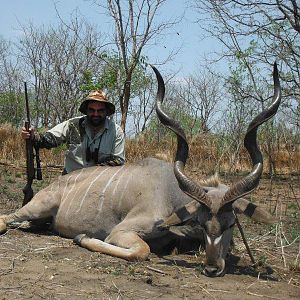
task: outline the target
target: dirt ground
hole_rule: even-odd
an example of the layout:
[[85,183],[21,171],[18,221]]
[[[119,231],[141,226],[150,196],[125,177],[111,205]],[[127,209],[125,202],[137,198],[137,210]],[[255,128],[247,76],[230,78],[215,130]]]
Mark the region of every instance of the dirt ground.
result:
[[[9,229],[4,235],[0,236],[0,299],[88,299],[262,299],[300,299],[300,270],[299,263],[300,242],[299,238],[300,230],[299,212],[300,192],[299,177],[283,178],[277,180],[263,179],[259,189],[251,196],[251,200],[274,212],[281,221],[271,227],[255,223],[243,217],[240,218],[254,256],[259,266],[254,268],[242,242],[238,229],[235,229],[235,246],[227,260],[227,271],[225,277],[209,278],[201,274],[205,254],[201,251],[180,255],[176,254],[160,257],[154,254],[145,262],[133,263],[98,253],[94,253],[74,245],[72,241],[54,235],[50,232],[30,229],[26,223],[20,228]],[[12,172],[5,168],[1,168],[0,183],[0,215],[11,212],[20,206],[23,198],[21,189],[24,185],[24,178],[17,172]],[[46,183],[38,184],[38,189],[42,187]]]

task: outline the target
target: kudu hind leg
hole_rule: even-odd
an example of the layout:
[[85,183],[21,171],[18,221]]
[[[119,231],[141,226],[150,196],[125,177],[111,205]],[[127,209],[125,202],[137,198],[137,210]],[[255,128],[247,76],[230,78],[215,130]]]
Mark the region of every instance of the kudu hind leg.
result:
[[146,260],[150,253],[150,249],[147,243],[140,238],[135,232],[119,232],[111,235],[104,241],[99,240],[94,238],[90,238],[85,235],[80,235],[75,238],[74,242],[83,247],[88,249],[92,251],[99,252],[124,259],[130,261],[141,261]]
[[2,234],[6,232],[7,230],[7,226],[12,223],[15,222],[20,222],[25,220],[20,220],[20,219],[17,214],[17,213],[18,212],[7,215],[1,215],[0,218],[0,234]]
[[57,210],[58,206],[58,198],[56,198],[54,193],[46,190],[42,190],[28,203],[24,206],[12,214],[0,216],[0,234],[4,233],[7,229],[7,225],[15,222],[19,222],[43,219],[54,216]]

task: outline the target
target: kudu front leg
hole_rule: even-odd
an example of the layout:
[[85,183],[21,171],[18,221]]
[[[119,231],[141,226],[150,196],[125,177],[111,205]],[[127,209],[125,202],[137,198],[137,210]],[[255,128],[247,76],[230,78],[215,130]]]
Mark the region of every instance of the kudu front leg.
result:
[[91,251],[99,252],[124,259],[130,261],[143,261],[147,259],[150,253],[150,249],[147,243],[140,238],[135,232],[117,232],[119,233],[114,233],[108,236],[106,240],[102,241],[94,238],[90,238],[83,234],[75,237],[74,242],[79,245]]

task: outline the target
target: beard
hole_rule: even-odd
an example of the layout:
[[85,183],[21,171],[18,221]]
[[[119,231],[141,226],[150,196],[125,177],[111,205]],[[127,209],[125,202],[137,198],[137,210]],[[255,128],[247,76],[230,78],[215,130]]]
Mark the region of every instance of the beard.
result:
[[92,116],[87,116],[88,123],[92,126],[95,127],[101,127],[99,126],[104,125],[106,117],[96,116],[98,117]]

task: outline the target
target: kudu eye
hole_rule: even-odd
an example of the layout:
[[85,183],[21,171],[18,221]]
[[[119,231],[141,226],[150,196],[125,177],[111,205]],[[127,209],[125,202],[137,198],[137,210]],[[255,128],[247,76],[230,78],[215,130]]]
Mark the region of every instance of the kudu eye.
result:
[[209,209],[205,214],[204,220],[205,218],[206,221],[210,221],[212,219],[213,215],[213,214]]

